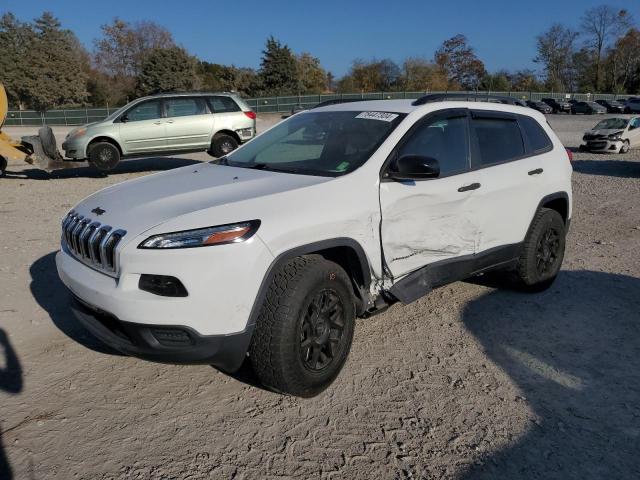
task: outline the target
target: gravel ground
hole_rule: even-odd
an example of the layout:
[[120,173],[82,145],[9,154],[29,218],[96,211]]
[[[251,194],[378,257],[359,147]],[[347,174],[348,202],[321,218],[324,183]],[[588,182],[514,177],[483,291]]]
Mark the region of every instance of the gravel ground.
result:
[[[68,295],[55,274],[54,254],[58,247],[60,218],[67,209],[91,192],[110,184],[206,158],[200,155],[126,161],[112,176],[100,177],[83,168],[48,177],[23,165],[10,165],[8,178],[0,179],[0,280],[0,478],[11,478],[8,467],[18,479],[321,478],[345,479],[398,478],[524,478],[563,479],[640,478],[640,152],[610,156],[575,153],[574,212],[563,271],[552,288],[542,294],[527,295],[501,289],[488,278],[446,286],[409,306],[394,306],[385,313],[357,323],[353,348],[345,369],[332,387],[316,398],[305,400],[275,394],[259,388],[248,368],[231,377],[207,366],[177,366],[154,364],[116,354],[85,333],[67,311]],[[592,117],[550,116],[550,122],[568,147],[576,148],[583,131],[596,122]]]

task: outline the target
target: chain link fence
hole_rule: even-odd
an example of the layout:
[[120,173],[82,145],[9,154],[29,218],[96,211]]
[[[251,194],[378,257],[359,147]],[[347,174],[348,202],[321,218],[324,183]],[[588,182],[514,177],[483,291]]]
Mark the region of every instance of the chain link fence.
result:
[[[249,98],[244,100],[257,113],[286,113],[295,108],[310,108],[322,102],[339,99],[383,100],[388,99],[416,99],[423,95],[433,93],[448,93],[441,91],[422,91],[418,92],[386,92],[304,95]],[[31,110],[10,110],[5,121],[5,126],[36,126],[40,125],[61,126],[68,126],[81,125],[102,120],[115,111],[120,107],[62,109],[39,112]],[[573,98],[577,100],[604,100],[625,99],[627,95],[575,93],[541,92],[512,92],[508,91],[496,92],[455,92],[460,93],[509,96],[525,100],[539,100],[543,98]]]

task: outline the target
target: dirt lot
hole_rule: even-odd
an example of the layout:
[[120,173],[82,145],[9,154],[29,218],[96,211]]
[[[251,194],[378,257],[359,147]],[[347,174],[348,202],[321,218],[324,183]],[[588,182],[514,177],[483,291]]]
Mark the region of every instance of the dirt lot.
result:
[[[352,353],[341,376],[324,394],[309,400],[286,397],[258,388],[248,368],[232,378],[207,366],[175,366],[155,364],[114,354],[79,328],[67,309],[68,295],[55,274],[54,253],[58,248],[59,222],[65,211],[91,192],[111,184],[207,158],[203,156],[130,160],[106,178],[81,169],[50,177],[15,165],[0,182],[0,478],[38,479],[301,478],[387,479],[392,478],[526,478],[559,479],[640,478],[640,159],[640,150],[621,156],[575,154],[574,212],[564,269],[555,285],[543,294],[529,295],[493,288],[488,281],[448,285],[408,307],[397,306],[372,319],[358,321]],[[550,116],[550,121],[568,147],[576,147],[583,131],[596,121],[591,117]]]

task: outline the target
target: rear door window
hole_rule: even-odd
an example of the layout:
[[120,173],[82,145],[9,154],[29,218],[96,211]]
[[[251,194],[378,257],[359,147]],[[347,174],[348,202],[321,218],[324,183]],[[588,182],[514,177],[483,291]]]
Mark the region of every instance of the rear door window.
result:
[[184,98],[173,98],[165,99],[165,106],[167,117],[175,117],[196,115],[207,114],[206,102],[201,98],[189,97]]
[[472,116],[473,130],[477,147],[474,162],[479,166],[486,166],[514,160],[523,157],[525,153],[524,141],[516,117],[512,115],[503,115],[497,112],[474,112]]
[[549,137],[542,127],[532,118],[528,116],[522,115],[518,119],[521,127],[528,141],[529,153],[534,154],[542,153],[551,150],[553,147],[552,143]]
[[234,100],[229,97],[225,96],[212,96],[214,97],[209,97],[214,113],[220,113],[237,112],[241,110]]

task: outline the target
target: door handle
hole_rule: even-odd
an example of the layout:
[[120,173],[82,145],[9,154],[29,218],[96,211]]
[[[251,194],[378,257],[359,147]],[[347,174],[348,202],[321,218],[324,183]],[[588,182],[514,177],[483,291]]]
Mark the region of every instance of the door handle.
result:
[[542,168],[539,168],[532,170],[528,172],[528,175],[535,175],[543,173],[543,169]]
[[162,122],[160,121],[156,121],[158,122],[154,122],[154,125],[161,125]]
[[174,120],[167,120],[166,124],[167,123],[172,123],[170,124],[174,123]]
[[458,187],[458,192],[463,192],[473,190],[475,190],[481,187],[481,184],[479,183],[471,183],[473,184],[466,185],[459,188]]

